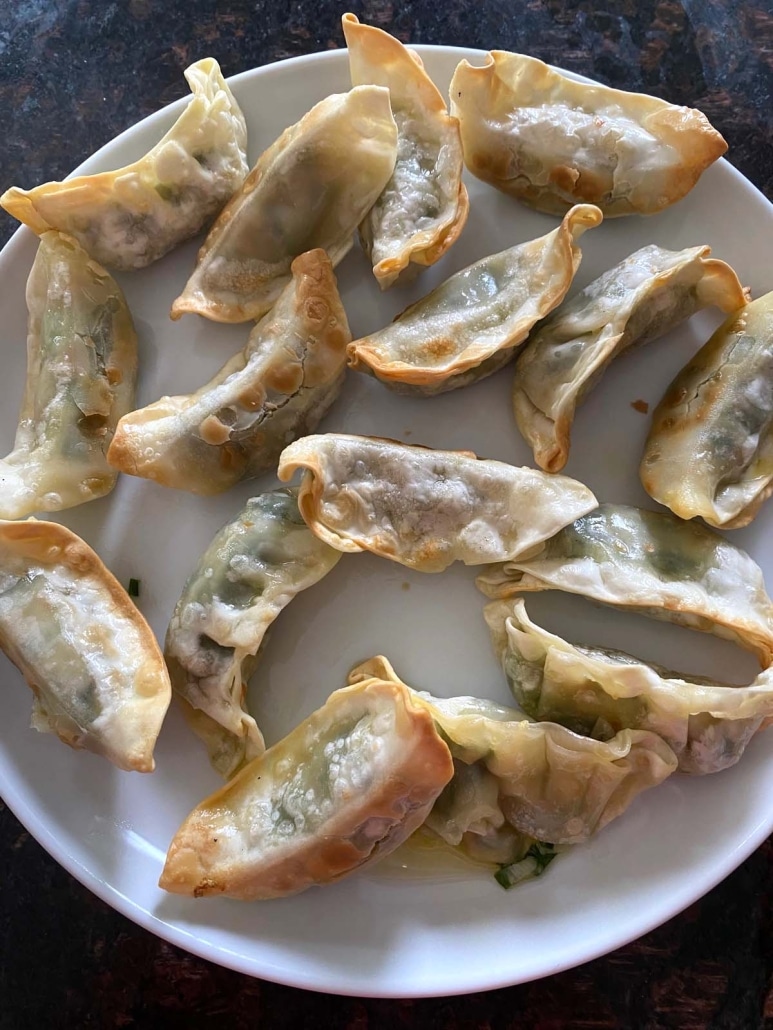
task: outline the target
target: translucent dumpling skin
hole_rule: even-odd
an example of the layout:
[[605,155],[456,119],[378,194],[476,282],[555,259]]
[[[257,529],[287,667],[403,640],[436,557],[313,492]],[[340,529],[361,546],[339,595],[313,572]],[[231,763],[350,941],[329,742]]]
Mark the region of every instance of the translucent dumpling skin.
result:
[[715,527],[729,529],[743,527],[751,522],[773,490],[773,291],[745,306],[731,315],[674,379],[654,413],[640,469],[641,482],[650,495],[685,520],[699,516]]
[[372,261],[374,274],[381,287],[385,288],[440,259],[460,235],[467,218],[469,207],[467,191],[462,181],[463,160],[458,121],[448,115],[445,101],[425,70],[420,57],[382,29],[360,23],[355,15],[346,13],[342,19],[353,85],[373,84],[389,88],[391,108],[398,130],[397,157],[394,170],[383,191],[360,225],[360,235],[365,249]]
[[624,505],[603,504],[524,557],[493,566],[476,578],[478,588],[490,598],[506,598],[526,591],[559,590],[579,594],[593,600],[726,638],[755,653],[764,668],[773,663],[773,603],[766,591],[762,570],[747,553],[702,524],[683,521],[667,512],[655,512]]
[[450,85],[451,111],[460,120],[465,164],[474,175],[536,209],[560,215],[575,203],[593,203],[608,216],[657,213],[679,200],[693,188],[703,171],[724,153],[728,145],[700,111],[671,104],[651,96],[574,81],[533,57],[493,50],[481,67],[472,67],[465,59],[459,63]]
[[28,191],[13,186],[0,199],[0,204],[39,235],[53,228],[74,236],[94,259],[112,269],[129,270],[145,267],[206,226],[244,180],[248,170],[246,158],[247,132],[243,115],[214,58],[206,58],[190,66],[184,73],[193,94],[188,106],[162,140],[140,160],[121,169],[41,185]]
[[0,522],[0,646],[21,671],[35,695],[32,724],[37,730],[54,733],[72,748],[84,748],[102,755],[121,769],[148,772],[154,769],[153,750],[172,692],[163,656],[148,625],[125,591],[91,548],[64,526],[44,521],[24,522]]
[[[449,844],[458,845],[473,857],[491,860],[503,848],[514,849],[503,860],[515,860],[525,838],[556,844],[583,843],[626,810],[638,794],[661,783],[676,770],[677,761],[671,748],[655,732],[623,730],[604,742],[583,736],[552,722],[534,722],[519,711],[471,696],[436,698],[423,691],[414,694],[416,703],[424,706],[436,722],[454,757],[454,777],[434,807],[426,824]],[[349,677],[352,684],[382,681],[405,686],[385,657],[379,656],[354,669]]]
[[133,408],[137,361],[137,341],[132,318],[121,290],[116,281],[85,252],[75,239],[57,231],[43,233],[26,289],[28,311],[27,376],[13,451],[0,461],[0,518],[23,518],[37,511],[60,511],[102,496],[113,490],[118,472],[107,462],[107,452],[118,421]]
[[314,106],[301,120],[287,129],[261,156],[245,181],[220,214],[199,251],[197,263],[181,295],[173,303],[170,316],[175,319],[190,311],[219,322],[241,322],[259,318],[272,307],[290,277],[292,259],[312,249],[323,248],[335,267],[351,249],[356,229],[381,193],[393,171],[397,153],[397,129],[390,106],[388,89],[364,84],[344,94],[333,94]]
[[420,571],[441,572],[456,560],[472,566],[500,561],[505,554],[523,554],[598,504],[590,490],[578,481],[479,458],[468,452],[452,452],[401,444],[394,441],[343,434],[322,434],[301,438],[281,453],[278,478],[287,482],[298,469],[304,470],[298,504],[304,519],[317,536],[336,549],[352,553],[366,550]]
[[337,880],[390,853],[420,825],[454,772],[451,756],[428,711],[416,703],[410,691],[399,684],[374,681],[336,691],[327,702],[286,737],[248,765],[229,784],[194,808],[171,843],[159,886],[168,891],[196,897],[221,895],[244,900],[261,900],[282,897]]
[[638,250],[558,307],[533,333],[517,360],[513,386],[513,405],[518,428],[534,450],[536,463],[548,471],[559,472],[568,460],[572,424],[577,406],[603,375],[608,365],[627,349],[653,341],[705,306],[715,305],[727,313],[745,304],[745,292],[734,271],[725,262],[709,257],[710,247],[696,247],[674,252],[652,244]]
[[171,487],[206,495],[218,494],[240,481],[274,469],[282,449],[295,438],[313,431],[339,394],[345,374],[346,348],[351,336],[330,260],[323,250],[316,250],[297,257],[291,267],[292,278],[270,312],[254,327],[244,349],[223,366],[213,379],[193,394],[167,397],[121,418],[108,453],[109,463],[119,470]]
[[773,717],[773,674],[766,668],[749,686],[730,686],[709,680],[683,676],[618,651],[569,643],[535,625],[528,617],[523,600],[491,602],[484,610],[495,651],[517,702],[531,718],[557,722],[576,732],[606,741],[623,729],[648,730],[660,736],[676,754],[681,772],[704,774],[720,771],[738,762],[755,732]]
[[251,497],[239,514],[217,533],[189,578],[174,609],[166,637],[165,655],[175,694],[180,701],[193,729],[205,741],[213,766],[227,779],[264,750],[263,736],[245,706],[246,682],[254,669],[267,630],[280,613],[299,592],[313,585],[336,565],[342,554],[321,541],[309,530],[298,511],[297,490],[281,489]]
[[397,392],[429,396],[469,385],[489,375],[510,361],[535,324],[562,302],[581,263],[580,236],[603,221],[598,207],[580,204],[569,211],[559,227],[545,235],[487,257],[458,272],[400,314],[389,326],[349,344],[349,366],[372,375]]

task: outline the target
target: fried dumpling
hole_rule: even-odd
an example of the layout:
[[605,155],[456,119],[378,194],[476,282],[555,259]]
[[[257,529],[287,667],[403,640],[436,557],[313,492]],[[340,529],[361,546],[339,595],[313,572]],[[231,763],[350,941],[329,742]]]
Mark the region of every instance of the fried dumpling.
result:
[[308,525],[325,542],[342,551],[357,552],[367,550],[423,572],[441,572],[457,559],[471,566],[503,560],[504,556],[521,554],[550,537],[584,513],[597,506],[593,493],[577,481],[491,460],[480,460],[469,452],[442,451],[375,438],[341,434],[307,436],[286,448],[279,459],[278,477],[287,482],[299,468],[305,470],[299,493],[299,508]]
[[629,347],[642,345],[664,334],[702,308],[713,305],[728,313],[745,304],[745,293],[734,271],[724,262],[708,257],[711,248],[704,246],[673,252],[652,244],[638,250],[560,306],[539,327],[517,359],[512,399],[518,428],[534,451],[536,462],[547,471],[560,472],[568,459],[571,429],[577,405],[601,377],[611,361]]
[[661,737],[677,755],[680,771],[699,774],[714,773],[737,763],[755,732],[773,716],[773,671],[766,669],[747,687],[731,686],[700,678],[687,677],[639,660],[623,652],[571,644],[535,625],[528,617],[523,600],[491,602],[484,611],[495,649],[517,703],[531,718],[559,723],[578,733],[605,740],[624,729],[649,730]]
[[353,86],[372,84],[389,88],[391,107],[398,131],[396,164],[389,181],[360,226],[360,236],[364,247],[373,264],[374,275],[382,288],[390,287],[412,265],[414,270],[435,264],[458,238],[467,219],[469,203],[466,189],[462,182],[463,161],[458,122],[449,116],[445,101],[425,70],[419,56],[383,30],[360,23],[354,14],[343,14],[342,23],[349,54],[350,71]]
[[576,81],[556,72],[537,58],[493,50],[482,67],[473,67],[464,59],[457,67],[450,86],[451,111],[460,121],[465,164],[474,175],[540,211],[562,215],[573,203],[584,202],[598,205],[606,216],[657,213],[682,198],[693,188],[703,171],[724,153],[728,145],[700,110],[670,104],[654,97]]
[[353,342],[348,349],[350,367],[369,373],[397,391],[431,395],[465,386],[497,371],[510,360],[535,323],[555,308],[565,297],[580,263],[581,253],[576,241],[587,229],[595,227],[603,220],[599,209],[588,205],[579,205],[567,213],[560,226],[548,234],[485,258],[452,276],[422,299],[411,305],[386,328]]
[[176,697],[180,700],[192,729],[205,741],[213,766],[228,779],[264,750],[263,736],[245,706],[246,684],[255,667],[266,632],[283,608],[300,592],[324,577],[337,563],[342,554],[316,538],[303,521],[297,507],[297,490],[279,489],[250,498],[239,514],[216,534],[188,580],[174,610],[166,637],[165,655]]
[[708,524],[725,529],[740,528],[751,522],[773,489],[773,291],[733,313],[675,378],[655,411],[640,470],[641,481],[648,493],[683,519],[701,516]]
[[[501,831],[506,827],[531,839],[558,845],[584,842],[626,810],[639,793],[664,781],[676,768],[676,759],[670,747],[653,732],[626,729],[604,742],[574,733],[555,723],[531,721],[518,711],[475,697],[438,698],[422,691],[413,696],[434,718],[454,757],[455,775],[446,791],[453,791],[456,777],[463,776],[467,812],[477,809],[477,817],[460,821],[459,804],[448,805],[448,796],[442,799],[429,826],[449,843],[456,844],[461,825],[465,833],[479,836],[478,853],[487,839],[500,848],[508,836]],[[351,671],[350,683],[387,682],[402,684],[388,661],[380,655]],[[441,812],[452,810],[455,818],[444,823]],[[521,842],[511,834],[509,844],[520,851]],[[500,861],[513,861],[517,856],[506,856]],[[471,841],[467,839],[464,848],[469,854]]]
[[333,94],[314,106],[301,120],[289,128],[263,153],[241,187],[220,214],[199,251],[196,267],[170,312],[173,319],[189,311],[219,322],[241,322],[260,317],[271,308],[290,278],[291,263],[299,254],[318,248],[324,249],[335,267],[352,248],[354,232],[382,192],[393,171],[397,153],[397,129],[390,108],[388,89],[376,86],[358,86],[344,94]]
[[773,604],[766,591],[761,569],[748,554],[701,524],[685,522],[668,513],[659,513],[621,505],[603,504],[558,533],[532,554],[492,567],[475,580],[484,595],[500,599],[524,592],[555,589],[578,594],[608,605],[713,634],[732,641],[756,654],[763,668],[773,663]]
[[424,821],[430,808],[454,771],[450,753],[428,711],[400,684],[373,681],[334,692],[328,701],[290,734],[244,768],[231,782],[200,804],[185,820],[171,843],[159,886],[168,891],[191,896],[222,895],[249,901],[292,895],[314,885],[331,883],[390,853]]
[[34,520],[22,522],[0,522],[0,647],[17,666],[34,693],[32,724],[38,731],[55,733],[65,744],[99,753],[121,769],[148,772],[154,769],[153,750],[172,692],[163,656],[147,623],[122,587],[87,544],[62,525]]
[[109,463],[122,471],[154,480],[163,485],[207,495],[217,494],[239,482],[273,469],[283,448],[293,439],[314,430],[340,391],[345,373],[345,346],[352,339],[330,262],[322,249],[300,255],[292,264],[292,281],[286,286],[273,309],[255,326],[243,351],[226,363],[214,378],[193,394],[165,398],[121,418],[108,453]]
[[206,226],[241,184],[249,170],[246,159],[247,131],[243,115],[214,58],[206,58],[188,67],[184,73],[193,94],[188,106],[162,140],[141,159],[121,169],[44,184],[28,191],[13,186],[0,197],[0,205],[39,235],[53,228],[74,236],[94,259],[112,269],[127,270],[145,267]]
[[137,342],[132,319],[121,289],[110,275],[86,254],[74,238],[55,232],[45,232],[42,237],[27,285],[26,296],[28,308],[27,376],[13,451],[0,462],[0,519],[23,518],[36,511],[59,511],[100,497],[112,491],[118,474],[107,462],[107,449],[119,418],[133,408],[137,357]]

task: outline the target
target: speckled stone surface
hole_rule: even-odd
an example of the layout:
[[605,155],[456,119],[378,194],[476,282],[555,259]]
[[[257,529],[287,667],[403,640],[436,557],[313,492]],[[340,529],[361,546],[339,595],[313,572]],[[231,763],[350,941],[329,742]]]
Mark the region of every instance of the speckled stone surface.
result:
[[[369,2],[343,5],[321,0],[280,4],[192,0],[7,0],[0,4],[0,109],[3,113],[0,186],[33,184],[62,176],[124,128],[186,92],[181,72],[189,62],[211,53],[229,74],[282,58],[342,45],[340,14],[347,9],[407,41],[520,50],[619,87],[642,90],[702,109],[730,143],[729,160],[773,200],[773,10],[769,0],[606,0],[529,0]],[[729,878],[686,912],[626,948],[578,969],[532,984],[466,997],[420,1001],[376,1001],[318,995],[258,981],[215,967],[159,940],[112,911],[56,865],[0,803],[0,1028],[74,1027],[195,1028],[222,1024],[233,1028],[415,1028],[631,1030],[747,1030],[773,1026],[773,841],[768,841]],[[15,228],[12,218],[0,216],[0,242]]]

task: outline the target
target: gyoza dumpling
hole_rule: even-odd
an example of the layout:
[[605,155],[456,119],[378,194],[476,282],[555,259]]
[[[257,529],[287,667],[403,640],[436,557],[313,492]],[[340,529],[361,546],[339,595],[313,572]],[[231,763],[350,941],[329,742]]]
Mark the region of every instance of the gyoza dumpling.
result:
[[386,328],[353,342],[348,349],[350,367],[371,374],[398,392],[431,395],[468,385],[498,370],[513,357],[516,347],[525,340],[532,327],[559,304],[568,291],[582,258],[576,242],[587,229],[597,226],[603,220],[598,208],[581,204],[568,212],[560,226],[546,235],[488,257],[455,274],[422,299],[411,305]]
[[461,180],[463,163],[458,121],[450,116],[442,96],[427,74],[418,55],[382,29],[361,24],[354,14],[343,14],[342,23],[349,54],[350,73],[353,85],[373,84],[389,88],[391,107],[398,131],[397,158],[394,170],[383,191],[359,227],[362,243],[373,264],[373,272],[382,289],[391,286],[412,263],[414,270],[436,263],[457,239],[466,221],[469,208],[467,192]]
[[505,555],[523,554],[598,504],[592,492],[577,481],[495,461],[477,459],[473,453],[442,451],[375,438],[338,434],[307,436],[283,450],[277,472],[281,481],[288,481],[297,469],[305,469],[297,502],[307,524],[320,538],[338,550],[350,552],[369,551],[423,572],[440,572],[457,560],[472,565],[501,561]]
[[268,628],[293,597],[325,576],[339,561],[341,554],[315,537],[302,520],[297,505],[297,490],[279,489],[250,498],[240,513],[217,533],[188,580],[174,610],[166,638],[165,655],[174,690],[194,731],[205,741],[214,767],[227,779],[264,750],[263,736],[244,705],[247,686]]
[[647,729],[662,737],[676,754],[681,772],[704,774],[719,771],[737,763],[753,734],[773,716],[773,670],[766,669],[747,687],[728,686],[711,680],[683,676],[617,651],[573,645],[535,625],[527,615],[523,600],[491,602],[484,611],[494,646],[516,701],[531,718],[560,723],[575,732],[605,740],[623,729]]
[[773,489],[773,291],[732,314],[675,378],[655,411],[640,470],[641,480],[648,494],[686,520],[700,516],[711,525],[727,529],[743,527],[752,521]]
[[748,554],[700,524],[685,522],[668,513],[658,513],[621,505],[603,504],[548,540],[537,552],[496,566],[477,577],[476,583],[483,593],[492,598],[506,598],[524,592],[556,589],[576,593],[599,602],[716,635],[732,641],[756,654],[763,668],[773,663],[773,603],[767,594],[761,570]]
[[36,511],[59,511],[100,497],[112,491],[118,474],[107,462],[106,453],[118,419],[133,407],[137,357],[135,328],[122,292],[111,276],[91,259],[73,238],[54,231],[44,233],[27,283],[26,298],[29,311],[27,349],[27,376],[13,451],[0,462],[0,519],[23,518]]
[[206,226],[244,180],[248,170],[246,158],[247,130],[241,111],[214,59],[206,57],[183,72],[194,96],[165,137],[139,161],[118,170],[47,183],[28,191],[13,186],[0,197],[0,205],[39,235],[53,228],[73,235],[93,258],[111,268],[127,270],[145,267]]
[[[654,733],[641,730],[624,730],[605,742],[576,734],[555,723],[531,721],[521,713],[486,700],[472,697],[437,698],[423,692],[413,695],[433,717],[449,746],[457,771],[462,764],[475,772],[463,772],[468,816],[462,836],[475,835],[500,849],[509,838],[515,854],[498,860],[515,861],[523,844],[518,835],[553,844],[571,844],[585,841],[622,813],[639,793],[665,780],[676,768],[677,761],[670,747]],[[429,826],[449,843],[456,844],[462,822],[459,803],[451,805],[442,796]],[[352,670],[350,683],[385,682],[402,684],[388,661],[380,656]],[[444,823],[441,812],[452,810],[453,818]],[[515,834],[501,832],[508,826]],[[454,791],[454,779],[446,790]],[[463,842],[469,854],[469,838]]]
[[571,428],[576,408],[589,390],[597,383],[612,360],[629,347],[644,344],[665,333],[703,307],[714,305],[729,313],[745,303],[745,293],[734,271],[724,262],[706,257],[711,249],[706,246],[675,252],[650,244],[626,258],[558,308],[539,327],[517,359],[513,391],[514,412],[519,429],[534,451],[536,463],[550,472],[561,471],[568,459]]
[[290,278],[291,263],[298,255],[316,248],[324,249],[335,267],[353,246],[353,233],[381,193],[394,169],[397,152],[397,129],[390,109],[388,89],[361,85],[344,94],[331,95],[313,107],[299,122],[289,128],[263,153],[242,186],[220,214],[200,250],[196,266],[183,291],[172,306],[171,317],[175,319],[189,311],[220,322],[240,322],[258,318],[271,308]]
[[187,818],[173,838],[159,885],[167,891],[196,897],[217,894],[250,901],[291,895],[312,886],[333,882],[390,853],[423,822],[436,798],[453,774],[453,760],[430,715],[403,685],[372,681],[334,692],[326,703],[290,734],[244,768],[231,782],[200,804]]
[[340,391],[345,373],[345,348],[351,336],[330,262],[324,251],[317,250],[299,256],[292,264],[292,282],[286,286],[273,309],[255,326],[243,351],[226,363],[214,378],[194,394],[167,397],[121,418],[107,456],[110,463],[122,471],[156,481],[162,485],[208,495],[222,492],[240,481],[274,469],[280,452],[292,439],[314,430]]
[[465,164],[474,175],[536,209],[561,215],[575,202],[598,204],[606,216],[655,213],[678,201],[693,188],[703,171],[724,153],[728,145],[700,111],[670,104],[652,96],[574,81],[533,57],[493,50],[482,67],[472,67],[465,59],[458,65],[450,85],[451,111],[460,120]]
[[0,647],[20,670],[34,694],[32,726],[42,732],[52,732],[74,749],[84,748],[104,756],[121,769],[148,772],[154,769],[153,750],[172,693],[163,657],[150,628],[129,597],[91,548],[63,525],[35,520],[27,522],[0,522]]

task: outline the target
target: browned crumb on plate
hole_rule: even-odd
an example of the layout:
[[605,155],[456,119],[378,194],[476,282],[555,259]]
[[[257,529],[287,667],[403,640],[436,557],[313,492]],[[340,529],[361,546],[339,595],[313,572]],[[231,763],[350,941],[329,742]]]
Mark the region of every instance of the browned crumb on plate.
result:
[[403,581],[402,586],[402,590],[406,591],[410,590],[410,588],[411,584],[407,581]]
[[649,403],[642,399],[638,399],[630,403],[632,408],[643,414],[647,414],[649,410]]

